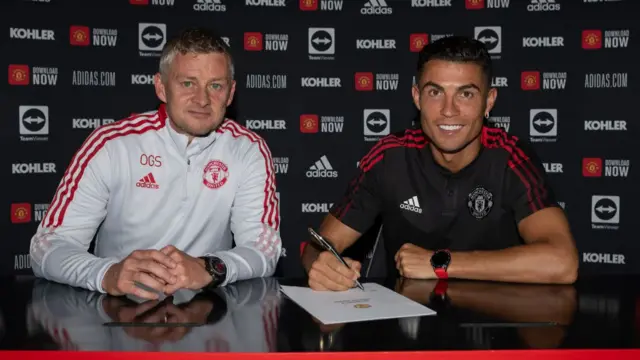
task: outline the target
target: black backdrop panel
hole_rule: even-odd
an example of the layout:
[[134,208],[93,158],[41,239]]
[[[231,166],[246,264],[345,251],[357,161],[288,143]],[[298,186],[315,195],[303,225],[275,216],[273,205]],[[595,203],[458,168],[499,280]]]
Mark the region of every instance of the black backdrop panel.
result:
[[[533,141],[566,210],[580,250],[582,272],[640,272],[640,245],[631,230],[640,198],[631,164],[639,159],[632,137],[638,135],[637,112],[632,110],[638,95],[637,71],[640,1],[540,0],[536,1],[482,0],[345,1],[339,0],[125,0],[83,1],[42,0],[38,1],[1,1],[0,22],[5,33],[1,38],[0,62],[9,70],[3,71],[0,104],[1,167],[5,190],[1,195],[3,237],[0,241],[0,273],[29,273],[28,242],[53,196],[56,186],[74,152],[94,127],[159,105],[150,81],[158,66],[159,50],[167,39],[189,25],[209,26],[228,39],[236,61],[237,97],[228,115],[262,135],[270,145],[278,173],[277,182],[281,202],[283,255],[278,274],[303,275],[298,258],[300,242],[306,239],[306,225],[317,225],[355,173],[357,161],[382,135],[411,126],[416,114],[410,95],[418,49],[424,44],[450,34],[474,36],[487,44],[496,63],[493,83],[500,93],[490,120],[515,135]],[[326,171],[309,171],[313,165]]]

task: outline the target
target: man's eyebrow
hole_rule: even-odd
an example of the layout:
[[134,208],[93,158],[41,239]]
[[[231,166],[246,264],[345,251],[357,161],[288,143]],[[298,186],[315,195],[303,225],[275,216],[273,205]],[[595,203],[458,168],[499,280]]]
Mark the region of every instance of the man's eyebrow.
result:
[[[192,76],[178,75],[177,78],[184,79],[193,80],[197,80],[197,78]],[[227,80],[227,78],[225,77],[218,77],[210,79],[210,81],[216,81]]]
[[423,85],[421,90],[425,90],[423,89],[429,86],[432,87],[433,87],[439,90],[444,90],[444,88],[440,85],[431,81],[428,81]]
[[[461,86],[457,88],[457,91],[465,90],[470,89],[476,89],[477,91],[481,91],[481,89],[476,85],[472,83],[470,83]],[[428,86],[433,87],[439,90],[444,90],[444,87],[438,84],[431,81],[428,81],[423,85],[422,90]]]

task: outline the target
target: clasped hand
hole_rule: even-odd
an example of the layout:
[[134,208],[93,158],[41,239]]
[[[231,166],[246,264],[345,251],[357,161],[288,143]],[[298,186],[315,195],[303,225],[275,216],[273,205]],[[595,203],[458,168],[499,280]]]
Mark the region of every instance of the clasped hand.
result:
[[136,250],[120,262],[110,267],[104,276],[102,284],[103,288],[108,294],[116,296],[131,294],[144,299],[158,299],[158,294],[146,290],[136,285],[137,282],[164,294],[170,295],[182,288],[194,290],[200,289],[213,280],[206,271],[202,260],[192,257],[171,245],[158,250]]
[[431,264],[431,258],[434,252],[420,247],[410,243],[404,243],[395,255],[394,259],[398,270],[401,276],[410,279],[436,279],[437,277]]
[[[343,258],[351,269],[345,267],[331,252],[323,251],[313,263],[308,272],[309,279],[308,284],[311,289],[322,291],[343,291],[355,287],[355,280],[360,278],[361,263],[355,260],[348,258]],[[425,249],[409,243],[405,243],[395,255],[394,259],[400,275],[406,278],[419,279],[437,279],[430,262],[433,251]]]

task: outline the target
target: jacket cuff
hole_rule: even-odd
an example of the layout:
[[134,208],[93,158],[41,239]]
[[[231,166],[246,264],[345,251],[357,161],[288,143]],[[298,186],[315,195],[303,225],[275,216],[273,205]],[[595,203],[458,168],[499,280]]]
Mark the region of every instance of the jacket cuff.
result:
[[106,273],[111,266],[118,263],[117,259],[109,258],[105,258],[102,266],[97,266],[97,273],[94,278],[96,282],[94,288],[101,293],[106,294],[106,290],[102,286],[103,280]]

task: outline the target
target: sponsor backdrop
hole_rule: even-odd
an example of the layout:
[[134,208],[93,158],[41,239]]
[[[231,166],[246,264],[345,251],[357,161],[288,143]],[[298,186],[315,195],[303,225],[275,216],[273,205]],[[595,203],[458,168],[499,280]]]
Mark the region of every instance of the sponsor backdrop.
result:
[[493,84],[500,91],[490,122],[534,143],[570,221],[579,246],[582,272],[640,272],[640,246],[632,232],[640,201],[633,177],[638,178],[632,166],[640,159],[632,141],[638,134],[637,112],[631,109],[637,98],[640,24],[634,14],[640,13],[640,1],[570,0],[391,0],[151,0],[87,1],[40,0],[1,2],[0,20],[3,30],[0,61],[3,65],[0,132],[3,155],[0,161],[5,191],[1,194],[3,237],[0,242],[0,272],[5,273],[29,273],[28,247],[30,238],[47,209],[57,185],[75,150],[93,129],[136,112],[148,111],[159,105],[152,86],[152,75],[156,72],[160,51],[168,38],[186,26],[201,25],[216,28],[233,49],[237,71],[237,97],[229,116],[263,136],[271,147],[279,191],[284,245],[279,274],[302,275],[298,258],[300,242],[307,239],[306,226],[316,226],[356,173],[358,161],[379,138],[412,125],[416,113],[410,94],[418,51],[427,43],[452,34],[473,36],[487,45],[496,65]]

